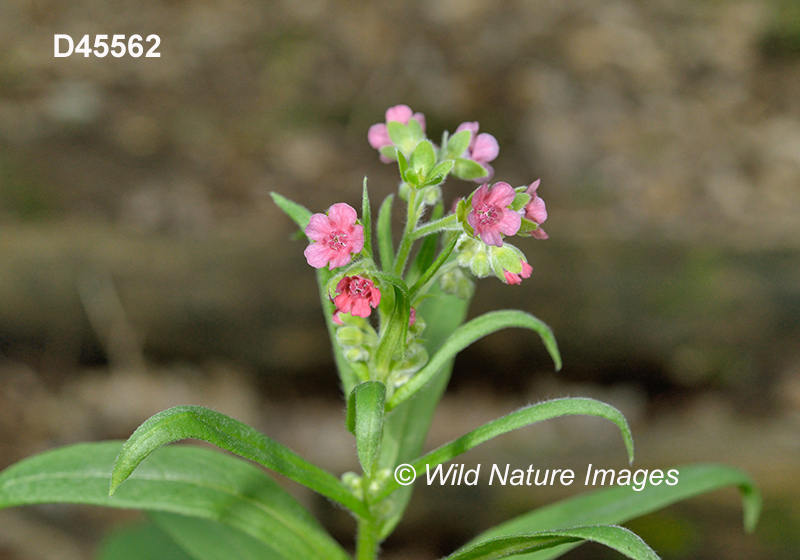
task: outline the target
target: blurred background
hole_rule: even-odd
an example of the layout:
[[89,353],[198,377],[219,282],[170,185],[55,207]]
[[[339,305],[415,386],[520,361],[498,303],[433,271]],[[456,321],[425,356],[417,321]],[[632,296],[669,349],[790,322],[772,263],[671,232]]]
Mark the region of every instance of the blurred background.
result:
[[[268,193],[275,190],[318,212],[341,200],[357,206],[362,178],[367,174],[374,203],[397,189],[396,167],[381,165],[365,134],[391,104],[405,103],[425,114],[431,139],[472,119],[501,143],[495,178],[518,186],[542,178],[539,194],[548,204],[547,241],[521,241],[535,273],[519,287],[488,279],[479,284],[471,313],[518,306],[553,326],[566,366],[556,375],[536,335],[516,330],[492,335],[462,354],[429,438],[429,448],[529,402],[566,395],[598,397],[620,408],[633,424],[638,468],[663,468],[690,461],[723,462],[749,470],[766,495],[765,515],[755,535],[744,535],[736,491],[719,491],[629,524],[668,559],[800,559],[800,5],[794,0],[437,0],[368,2],[337,0],[147,0],[132,2],[5,0],[0,4],[0,468],[47,448],[80,441],[127,437],[148,415],[177,404],[204,404],[255,426],[337,473],[356,468],[353,440],[343,427],[343,406],[314,284],[291,224],[272,204]],[[386,559],[434,559],[492,524],[583,488],[430,488],[419,485],[405,522],[384,546]],[[0,511],[0,560],[89,559],[108,528],[142,519],[135,513],[49,506]],[[505,436],[465,456],[464,462],[564,468],[626,467],[623,446],[611,427],[585,419],[563,419]],[[70,34],[76,42],[85,34],[159,34],[161,58],[53,57],[54,33]],[[288,486],[349,547],[355,524],[327,503]],[[600,547],[583,546],[570,558],[617,558]],[[446,197],[466,195],[476,185],[450,179]]]

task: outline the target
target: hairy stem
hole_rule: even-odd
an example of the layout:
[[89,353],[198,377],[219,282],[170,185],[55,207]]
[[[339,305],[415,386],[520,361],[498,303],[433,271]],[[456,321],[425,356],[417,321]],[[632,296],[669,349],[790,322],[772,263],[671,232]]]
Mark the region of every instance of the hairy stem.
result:
[[411,248],[415,239],[412,234],[416,226],[419,219],[419,213],[417,208],[417,191],[412,189],[409,195],[406,225],[395,262],[394,273],[398,276],[402,276]]
[[373,520],[360,518],[359,521],[355,560],[376,560],[379,542],[378,531],[376,526]]

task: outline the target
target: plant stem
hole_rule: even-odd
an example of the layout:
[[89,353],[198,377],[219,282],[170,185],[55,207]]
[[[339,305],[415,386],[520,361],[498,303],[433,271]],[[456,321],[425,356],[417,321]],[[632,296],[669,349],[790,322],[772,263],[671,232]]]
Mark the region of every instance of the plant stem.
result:
[[402,276],[414,239],[412,235],[419,219],[419,214],[417,210],[417,191],[412,189],[409,195],[407,215],[407,219],[404,232],[395,262],[394,273],[398,276]]
[[443,218],[430,222],[415,230],[411,234],[414,240],[424,237],[430,234],[446,230],[453,231],[457,231],[462,229],[455,214],[451,214]]
[[358,527],[358,531],[355,560],[375,560],[379,544],[378,539],[378,531],[372,519],[367,519],[359,518]]

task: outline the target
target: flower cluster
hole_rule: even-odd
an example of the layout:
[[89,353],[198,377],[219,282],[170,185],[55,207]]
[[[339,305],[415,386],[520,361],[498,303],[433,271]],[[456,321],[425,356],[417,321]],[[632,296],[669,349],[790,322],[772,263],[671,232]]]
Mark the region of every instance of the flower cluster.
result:
[[[496,172],[490,164],[500,154],[496,137],[480,131],[479,122],[462,122],[451,136],[446,131],[438,145],[427,139],[425,116],[402,104],[387,109],[384,122],[370,126],[367,139],[384,163],[397,162],[401,174],[400,198],[407,202],[406,228],[398,246],[394,247],[388,222],[391,206],[382,206],[377,227],[379,259],[372,253],[370,205],[365,180],[361,222],[355,209],[346,203],[333,204],[326,213],[310,214],[305,232],[310,242],[304,253],[310,266],[323,270],[337,336],[345,357],[359,374],[371,379],[376,375],[392,387],[401,385],[428,360],[420,338],[426,323],[415,310],[437,283],[443,291],[466,299],[472,295],[472,277],[482,278],[492,275],[512,286],[531,276],[533,269],[522,252],[507,241],[511,236],[549,237],[540,227],[547,217],[545,202],[538,196],[539,181],[516,188],[505,182],[488,183]],[[480,185],[445,214],[440,185],[451,175]],[[428,243],[411,258],[414,243],[430,236],[438,237],[446,248],[435,258],[436,243]],[[369,322],[376,310],[380,327],[376,330]],[[423,220],[428,208],[433,208],[429,220]]]

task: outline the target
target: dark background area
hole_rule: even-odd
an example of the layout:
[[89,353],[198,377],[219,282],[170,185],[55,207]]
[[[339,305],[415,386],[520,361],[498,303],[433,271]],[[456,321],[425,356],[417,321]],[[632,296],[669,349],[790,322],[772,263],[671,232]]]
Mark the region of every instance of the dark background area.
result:
[[[274,190],[319,212],[339,200],[357,205],[363,176],[367,174],[374,204],[397,188],[396,168],[380,164],[365,135],[391,105],[405,103],[426,114],[431,139],[472,119],[501,142],[495,177],[517,186],[542,178],[539,194],[548,204],[547,241],[521,241],[535,273],[519,287],[485,279],[478,287],[471,315],[506,306],[529,310],[554,328],[566,366],[556,375],[537,337],[521,330],[494,334],[463,353],[429,439],[433,446],[528,402],[565,395],[598,397],[619,407],[633,424],[638,468],[660,468],[689,461],[720,461],[747,469],[766,493],[766,512],[756,535],[744,535],[733,490],[693,500],[630,524],[666,558],[800,559],[800,36],[800,5],[791,0],[608,0],[367,2],[324,0],[174,0],[130,2],[8,0],[0,4],[0,468],[51,446],[127,435],[150,414],[177,404],[203,404],[250,423],[338,474],[356,466],[353,441],[342,425],[343,406],[313,280],[290,222],[271,203]],[[386,559],[441,557],[488,525],[580,490],[418,489],[404,524],[385,545]],[[505,437],[467,455],[464,462],[530,464],[585,471],[587,463],[622,469],[625,455],[614,431],[586,419],[559,420]],[[137,515],[89,508],[41,507],[0,512],[0,559],[88,559],[103,530]],[[159,34],[161,58],[53,57],[55,34]],[[291,488],[346,543],[354,524],[295,487]],[[445,187],[447,198],[467,194],[475,185],[451,179]],[[610,552],[586,546],[571,553],[572,558],[610,558]]]

